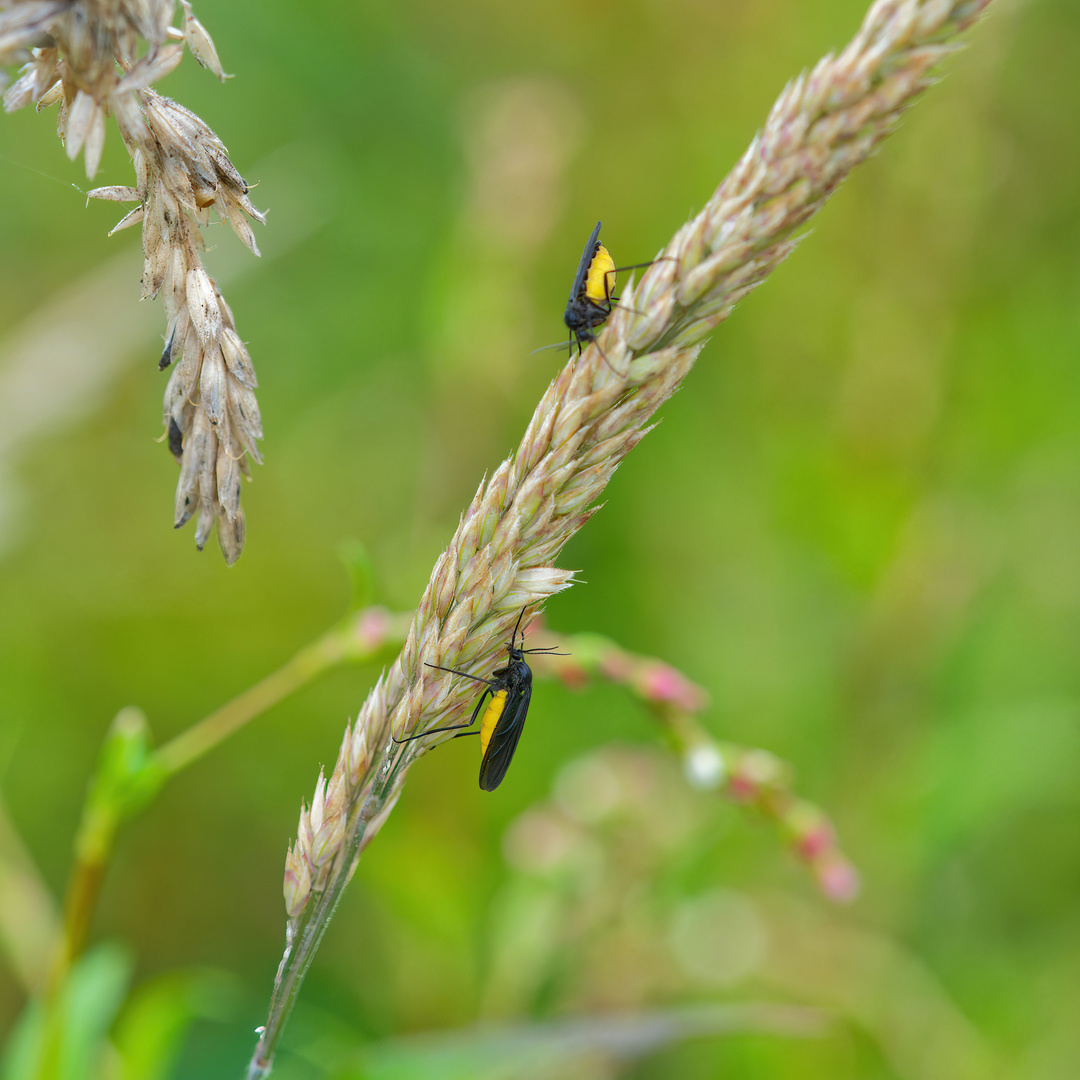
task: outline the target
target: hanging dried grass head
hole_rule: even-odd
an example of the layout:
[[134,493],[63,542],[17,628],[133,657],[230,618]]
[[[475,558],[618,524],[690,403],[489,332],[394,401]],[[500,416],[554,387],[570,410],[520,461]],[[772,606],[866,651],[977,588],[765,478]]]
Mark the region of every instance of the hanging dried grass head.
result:
[[19,76],[3,96],[8,112],[30,103],[59,106],[58,132],[72,161],[82,151],[88,178],[96,173],[104,146],[107,116],[113,115],[136,168],[136,187],[97,187],[91,197],[139,203],[112,231],[143,224],[142,297],[162,296],[167,322],[166,341],[159,368],[174,367],[164,397],[164,421],[168,445],[181,467],[174,518],[176,528],[197,515],[196,544],[201,550],[215,524],[227,562],[238,559],[244,543],[244,519],[240,504],[240,478],[249,475],[248,456],[259,462],[257,443],[262,436],[252,361],[237,332],[231,311],[201,261],[201,227],[209,224],[211,207],[255,255],[259,254],[248,218],[264,223],[265,218],[248,200],[248,186],[230,161],[224,145],[196,115],[152,90],[151,85],[177,67],[185,47],[221,80],[226,78],[212,41],[185,0],[180,27],[172,27],[175,0],[0,0],[0,65],[25,61]]

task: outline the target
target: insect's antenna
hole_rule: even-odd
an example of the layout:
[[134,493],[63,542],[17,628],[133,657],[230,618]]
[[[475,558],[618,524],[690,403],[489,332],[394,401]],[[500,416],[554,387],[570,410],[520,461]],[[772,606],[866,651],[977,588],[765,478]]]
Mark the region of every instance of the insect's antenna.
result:
[[435,669],[444,671],[490,685],[492,681],[469,673],[446,667],[425,662],[425,666]]
[[560,349],[565,346],[569,346],[572,351],[573,346],[573,337],[567,342],[561,342],[543,346],[533,350],[529,354],[530,356],[545,351]]
[[[524,606],[519,614],[512,636],[511,643],[511,648],[513,648],[517,637],[518,630],[520,627],[521,621],[527,609],[528,605]],[[522,642],[524,645],[524,634],[522,631]]]

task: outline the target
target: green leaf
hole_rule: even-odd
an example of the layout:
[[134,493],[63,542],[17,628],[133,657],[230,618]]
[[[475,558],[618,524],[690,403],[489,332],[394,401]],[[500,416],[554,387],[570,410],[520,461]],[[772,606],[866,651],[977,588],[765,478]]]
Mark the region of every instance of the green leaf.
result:
[[0,1080],[36,1080],[40,1075],[40,1064],[42,1053],[44,1010],[40,1001],[32,1000],[27,1005],[12,1031],[0,1064]]
[[193,1021],[202,1018],[222,1020],[232,1014],[236,995],[235,987],[228,977],[217,971],[193,971],[169,974],[143,985],[135,992],[117,1024],[114,1042],[121,1062],[117,1080],[162,1080],[169,1076],[182,1048],[184,1038]]
[[0,1080],[85,1080],[100,1075],[106,1037],[125,995],[133,965],[130,952],[117,944],[106,943],[89,952],[72,968],[67,981],[48,1008],[40,1001],[31,1002],[23,1014],[9,1043],[0,1071]]
[[79,858],[86,863],[100,862],[111,847],[116,828],[121,820],[132,815],[147,804],[159,789],[164,776],[151,755],[151,738],[146,718],[140,710],[126,707],[118,713],[109,729],[102,747],[75,843]]

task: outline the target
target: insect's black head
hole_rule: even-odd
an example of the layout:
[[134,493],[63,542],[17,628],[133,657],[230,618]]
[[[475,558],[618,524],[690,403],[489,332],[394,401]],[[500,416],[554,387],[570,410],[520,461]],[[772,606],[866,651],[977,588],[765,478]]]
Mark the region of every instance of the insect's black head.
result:
[[596,336],[592,329],[588,316],[577,311],[573,311],[568,307],[564,320],[571,332],[572,336],[570,344],[571,351],[576,343],[579,355],[584,346],[596,340]]

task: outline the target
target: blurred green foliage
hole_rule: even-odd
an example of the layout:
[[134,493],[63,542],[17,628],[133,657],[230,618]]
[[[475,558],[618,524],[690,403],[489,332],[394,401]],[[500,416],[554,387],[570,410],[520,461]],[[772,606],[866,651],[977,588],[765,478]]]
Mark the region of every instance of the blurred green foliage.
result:
[[[779,753],[798,767],[801,790],[831,811],[866,883],[854,908],[832,912],[765,831],[707,797],[680,796],[681,842],[639,865],[597,825],[588,850],[624,869],[574,886],[611,904],[604,926],[548,925],[536,868],[513,863],[509,826],[568,776],[563,767],[607,743],[657,744],[646,715],[617,690],[540,686],[511,776],[495,796],[477,790],[475,745],[452,742],[416,766],[399,806],[363,861],[308,980],[280,1059],[280,1076],[366,1075],[356,1054],[411,1032],[469,1024],[764,997],[835,1009],[839,1022],[813,1041],[750,1032],[680,1041],[618,1066],[601,1052],[558,1067],[562,1077],[988,1077],[1057,1080],[1080,1062],[1080,784],[1080,8],[1071,0],[998,0],[944,80],[835,198],[791,260],[720,329],[656,429],[616,475],[604,508],[562,556],[586,581],[549,605],[554,629],[598,632],[674,663],[711,692],[715,733]],[[70,356],[63,386],[43,374],[2,407],[24,427],[0,442],[0,773],[13,820],[54,892],[62,892],[87,781],[115,713],[137,705],[160,743],[253,682],[342,615],[353,590],[339,551],[367,547],[379,602],[408,610],[479,480],[516,442],[558,359],[528,351],[560,338],[562,306],[583,240],[598,217],[617,263],[646,260],[714,189],[789,78],[853,34],[863,0],[593,3],[204,3],[196,6],[234,79],[222,87],[188,58],[160,87],[210,123],[270,214],[257,262],[219,227],[209,257],[260,373],[266,461],[244,493],[249,543],[236,568],[170,527],[176,467],[158,438],[160,326],[97,373]],[[282,705],[175,781],[122,835],[91,939],[122,942],[135,958],[133,998],[113,1035],[150,1074],[177,1051],[176,1076],[237,1077],[249,1054],[283,944],[282,863],[298,810],[376,672],[342,670]],[[53,115],[24,110],[0,120],[0,371],[41,314],[61,323],[75,293],[111,275],[104,305],[116,327],[138,319],[138,230],[104,239],[122,209],[82,200],[85,178],[56,142]],[[509,1010],[493,999],[508,911],[538,919],[531,947],[558,959]],[[735,977],[712,980],[678,958],[732,925],[762,940]],[[113,130],[96,184],[130,183],[130,166]],[[443,1076],[424,1054],[380,1075],[383,1049],[367,1057],[373,1075]],[[11,1027],[25,1002],[8,971],[0,971],[0,1012]],[[120,994],[128,963],[106,951],[99,974]],[[235,978],[228,992],[198,989],[208,967]],[[659,751],[641,758],[648,777],[670,768]],[[640,802],[664,818],[674,799]]]

